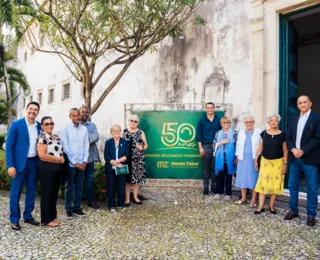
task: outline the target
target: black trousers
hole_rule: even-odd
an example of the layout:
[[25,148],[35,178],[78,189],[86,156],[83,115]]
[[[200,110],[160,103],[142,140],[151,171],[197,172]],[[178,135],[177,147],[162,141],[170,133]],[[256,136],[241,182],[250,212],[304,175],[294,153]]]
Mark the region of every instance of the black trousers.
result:
[[62,164],[50,163],[39,160],[38,165],[38,172],[40,183],[42,189],[41,204],[41,223],[45,225],[48,224],[57,218],[57,212],[56,207],[58,196],[60,180],[60,177],[62,169]]
[[203,149],[205,150],[205,154],[203,158],[203,184],[204,188],[209,188],[210,181],[211,179],[211,191],[214,191],[214,183],[215,175],[214,171],[215,167],[215,157],[213,157],[213,145],[211,144],[203,144]]
[[230,196],[232,195],[232,174],[228,174],[228,170],[227,165],[228,164],[224,163],[224,170],[219,172],[217,176],[216,177],[216,185],[214,193],[219,194],[224,194],[224,188],[225,190],[225,195]]
[[108,204],[108,208],[114,208],[115,206],[115,193],[117,190],[117,194],[118,198],[117,201],[117,206],[120,207],[124,207],[125,196],[126,176],[127,175],[116,175],[114,169],[109,169],[106,171],[107,177],[107,188]]

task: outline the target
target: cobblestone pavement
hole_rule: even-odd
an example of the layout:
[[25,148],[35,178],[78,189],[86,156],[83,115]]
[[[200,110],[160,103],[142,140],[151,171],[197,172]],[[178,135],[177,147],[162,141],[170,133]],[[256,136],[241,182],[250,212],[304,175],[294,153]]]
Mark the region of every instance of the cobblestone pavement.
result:
[[[289,222],[283,220],[286,210],[279,208],[277,216],[266,213],[259,215],[254,215],[253,210],[246,205],[242,206],[235,205],[232,201],[216,200],[211,196],[203,197],[200,190],[181,188],[143,188],[143,194],[146,199],[144,206],[136,206],[123,212],[112,213],[106,210],[106,205],[102,210],[96,211],[84,207],[88,217],[82,219],[76,218],[69,220],[64,219],[63,201],[58,202],[59,216],[63,223],[59,228],[35,227],[23,223],[21,232],[12,231],[8,222],[8,193],[0,191],[0,259],[320,259],[320,229],[318,224],[313,228],[308,227],[304,218],[300,218]],[[38,200],[34,216],[39,220],[39,202]]]

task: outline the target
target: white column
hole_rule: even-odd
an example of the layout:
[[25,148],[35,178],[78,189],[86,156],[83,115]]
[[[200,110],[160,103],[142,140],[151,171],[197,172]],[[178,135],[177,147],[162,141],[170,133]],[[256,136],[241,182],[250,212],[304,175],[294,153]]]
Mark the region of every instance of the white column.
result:
[[251,21],[252,26],[253,48],[253,83],[252,102],[253,106],[252,109],[252,113],[256,120],[256,127],[263,127],[265,120],[266,113],[265,111],[266,105],[264,81],[264,11],[263,0],[251,0],[253,11],[253,17]]

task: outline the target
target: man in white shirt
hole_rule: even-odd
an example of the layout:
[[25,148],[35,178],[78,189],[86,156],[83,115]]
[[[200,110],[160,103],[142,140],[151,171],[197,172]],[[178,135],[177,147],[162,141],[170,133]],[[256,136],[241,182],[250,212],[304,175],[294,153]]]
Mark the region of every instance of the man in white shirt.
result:
[[318,204],[318,167],[320,155],[320,118],[318,114],[311,111],[312,102],[308,96],[303,95],[298,98],[297,105],[300,113],[292,118],[288,128],[287,141],[287,145],[289,153],[289,160],[290,164],[289,171],[289,183],[288,183],[290,194],[290,212],[283,218],[286,220],[291,220],[298,217],[298,206],[299,186],[301,175],[301,173],[304,173],[307,184],[307,225],[314,226],[316,222],[315,217]]
[[[65,199],[66,217],[70,219],[73,215],[79,217],[85,217],[85,213],[81,209],[81,204],[83,188],[83,183],[88,160],[89,152],[89,141],[88,132],[85,126],[80,124],[80,113],[78,108],[72,108],[69,113],[69,117],[72,121],[61,131],[61,139],[64,152],[66,153],[69,161],[69,168],[65,193]],[[74,203],[72,206],[73,196],[74,192]]]

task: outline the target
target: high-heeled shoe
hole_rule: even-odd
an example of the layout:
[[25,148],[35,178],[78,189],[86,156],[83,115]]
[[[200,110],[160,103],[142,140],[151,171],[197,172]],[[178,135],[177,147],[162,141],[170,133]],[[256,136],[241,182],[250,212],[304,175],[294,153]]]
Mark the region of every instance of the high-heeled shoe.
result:
[[135,201],[133,198],[133,202],[138,205],[143,205],[143,203],[140,199],[140,201]]
[[262,214],[260,213],[265,212],[265,209],[263,207],[260,211],[256,210],[255,212],[254,210],[254,214]]
[[275,215],[276,213],[277,215],[277,211],[276,210],[272,210],[270,206],[269,209],[270,213]]

